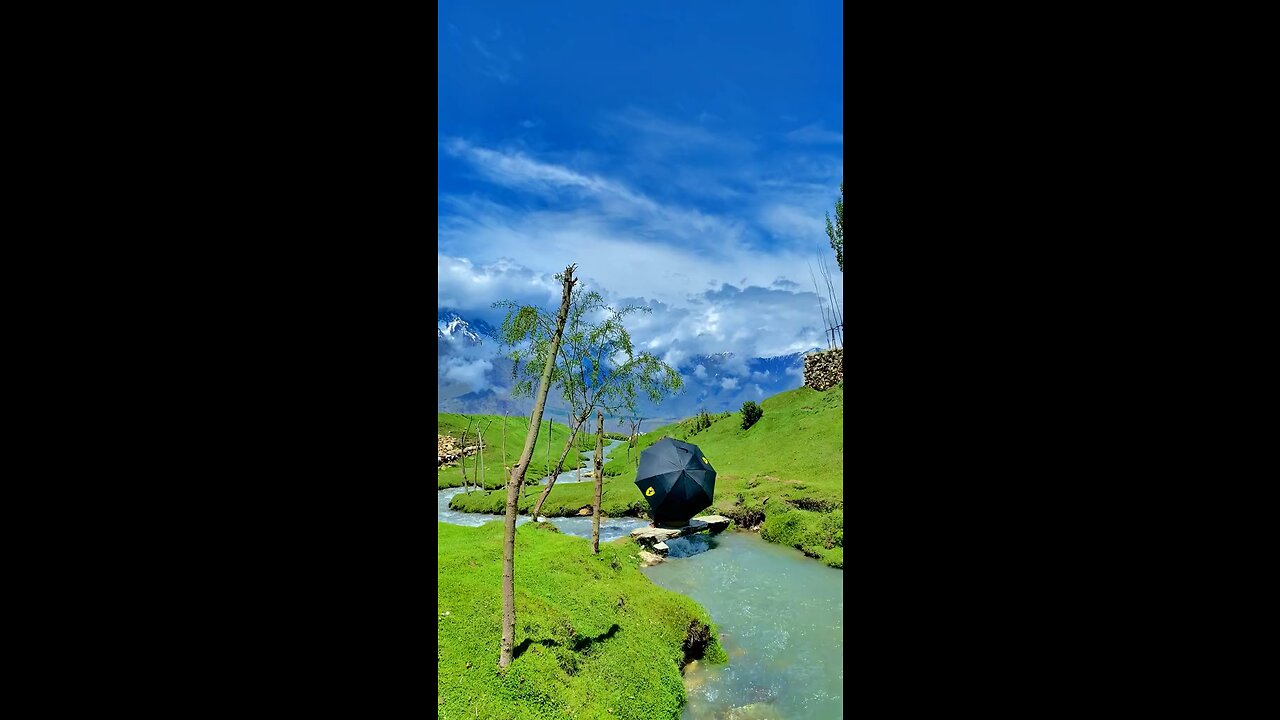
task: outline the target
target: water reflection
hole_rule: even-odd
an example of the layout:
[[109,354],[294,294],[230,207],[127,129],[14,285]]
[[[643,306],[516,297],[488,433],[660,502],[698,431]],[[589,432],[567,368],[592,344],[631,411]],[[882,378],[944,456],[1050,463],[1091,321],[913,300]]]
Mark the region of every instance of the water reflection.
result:
[[669,548],[668,558],[685,558],[705,552],[718,546],[717,537],[704,533],[692,535],[665,541]]

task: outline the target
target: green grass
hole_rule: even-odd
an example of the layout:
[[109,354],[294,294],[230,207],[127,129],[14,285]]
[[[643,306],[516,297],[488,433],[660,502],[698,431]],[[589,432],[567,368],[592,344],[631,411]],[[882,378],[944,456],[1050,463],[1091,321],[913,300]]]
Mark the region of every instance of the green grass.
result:
[[713,425],[694,434],[688,420],[661,427],[640,436],[628,462],[625,448],[616,449],[605,469],[607,490],[611,480],[634,488],[635,461],[640,451],[667,435],[698,445],[717,472],[715,502],[708,511],[731,517],[740,528],[762,524],[761,536],[768,541],[791,546],[834,567],[843,567],[843,382],[821,393],[806,386],[777,394],[760,403],[765,415],[748,430],[741,429],[741,414],[736,412],[725,418],[712,415]]
[[[761,536],[768,541],[796,548],[834,567],[843,568],[843,382],[823,392],[804,387],[777,394],[760,403],[765,415],[748,430],[742,430],[740,412],[726,417],[712,416],[712,425],[694,434],[690,429],[695,425],[687,420],[660,427],[639,437],[628,458],[626,445],[616,448],[605,468],[601,512],[608,516],[643,515],[648,506],[634,482],[638,452],[667,435],[699,445],[717,472],[715,503],[707,512],[730,516],[740,528],[762,524]],[[593,501],[593,483],[556,484],[543,507],[543,516],[571,516]],[[450,504],[454,509],[472,512],[504,513],[506,492],[474,492],[457,495]],[[517,507],[523,513],[529,513],[543,486],[524,487]]]
[[[642,517],[649,506],[638,489],[631,483],[622,483],[607,477],[602,485],[601,514],[612,517],[629,516]],[[594,500],[594,482],[586,481],[579,483],[556,483],[542,509],[542,515],[546,517],[576,516],[582,508],[590,506]],[[490,491],[477,491],[457,494],[451,501],[450,507],[458,511],[505,514],[506,492],[504,488]],[[517,503],[518,511],[523,514],[529,514],[545,486],[537,485],[523,488]]]
[[[503,417],[494,415],[475,415],[466,442],[467,446],[476,445],[474,433],[488,425],[484,433],[485,442],[484,457],[484,487],[489,488],[501,488],[506,484],[503,469],[502,434]],[[562,423],[552,423],[551,458],[547,461],[547,420],[544,416],[529,469],[526,473],[526,480],[536,480],[546,475],[559,457],[568,436],[568,428]],[[506,466],[514,466],[522,450],[529,424],[529,417],[506,417]],[[468,423],[466,415],[438,412],[438,434],[460,438]],[[438,489],[462,486],[462,468],[456,464],[438,469]],[[467,456],[466,461],[466,472],[469,484],[476,482],[476,456]],[[574,467],[575,455],[573,450],[565,462],[568,468]],[[592,434],[590,447],[594,449],[594,434]]]
[[637,545],[628,538],[600,545],[600,556],[592,556],[588,540],[557,533],[553,525],[528,523],[516,532],[516,648],[521,651],[504,673],[497,668],[501,633],[501,591],[502,523],[494,522],[474,528],[438,523],[438,718],[559,719],[563,718],[678,718],[685,699],[680,665],[684,658],[683,645],[692,622],[702,623],[711,629],[706,661],[727,662],[708,612],[691,599],[653,584],[638,570]]

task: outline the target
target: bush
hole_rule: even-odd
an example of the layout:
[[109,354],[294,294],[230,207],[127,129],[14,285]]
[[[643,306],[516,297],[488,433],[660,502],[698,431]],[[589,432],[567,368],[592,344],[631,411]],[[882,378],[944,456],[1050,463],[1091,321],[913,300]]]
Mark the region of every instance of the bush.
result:
[[763,415],[763,410],[754,402],[749,400],[744,402],[741,409],[742,419],[742,427],[745,431],[755,424]]

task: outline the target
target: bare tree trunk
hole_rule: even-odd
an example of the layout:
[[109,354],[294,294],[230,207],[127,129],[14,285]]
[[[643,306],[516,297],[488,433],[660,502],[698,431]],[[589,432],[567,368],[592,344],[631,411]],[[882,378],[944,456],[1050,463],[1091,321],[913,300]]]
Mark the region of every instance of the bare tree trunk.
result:
[[602,412],[597,412],[598,423],[596,447],[594,462],[595,482],[592,535],[592,548],[593,554],[599,554],[599,534],[602,488],[603,460],[603,419]]
[[505,442],[505,437],[507,426],[507,419],[506,410],[504,407],[503,418],[502,441],[502,467],[504,476],[508,472],[506,451]]
[[468,418],[468,426],[462,433],[460,441],[460,454],[459,461],[461,470],[462,482],[463,492],[467,491],[467,478],[465,470],[466,458],[466,450],[465,437],[471,426],[471,418]]
[[817,284],[811,265],[808,265],[815,291],[815,296],[818,302],[820,311],[823,321],[824,333],[824,337],[828,342],[828,349],[831,349],[829,338],[829,330],[830,324],[828,323],[827,316]]
[[834,292],[834,288],[829,271],[826,265],[825,260],[820,257],[820,271],[826,284],[828,291],[828,296],[831,306],[831,331],[833,342],[835,344],[837,332],[840,334],[839,343],[836,347],[843,347],[843,331],[842,333],[843,321],[842,312]]
[[508,479],[503,545],[502,630],[499,665],[501,669],[507,668],[513,659],[515,623],[516,619],[514,589],[514,547],[518,498],[525,474],[531,461],[549,389],[551,377],[569,311],[572,289],[576,282],[573,278],[574,265],[569,265],[563,275],[563,296],[546,364],[542,373],[525,441],[520,458]]
[[[578,429],[590,414],[591,409],[589,406],[578,419],[578,423],[571,430],[564,449],[555,467],[548,478],[547,484],[544,489],[534,507],[532,513],[535,520],[540,515],[542,507],[550,493],[557,477],[563,471],[563,467],[568,454],[573,447]],[[571,415],[569,419],[572,425],[573,418]]]
[[485,443],[484,436],[493,421],[489,420],[479,434],[479,456],[480,460],[479,469],[479,488],[482,492],[485,489],[484,456]]

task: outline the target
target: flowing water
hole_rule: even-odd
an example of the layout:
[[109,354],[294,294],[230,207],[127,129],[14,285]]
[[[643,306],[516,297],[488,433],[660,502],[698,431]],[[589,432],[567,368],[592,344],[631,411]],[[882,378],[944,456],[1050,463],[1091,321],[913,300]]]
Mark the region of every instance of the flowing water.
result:
[[[580,452],[580,465],[583,475],[581,482],[590,482],[595,479],[585,477],[585,472],[593,466],[594,450]],[[556,484],[578,482],[579,473],[575,470],[570,470],[556,476]],[[621,445],[624,441],[612,440],[604,445],[603,449],[604,461],[608,462],[612,450]],[[541,485],[547,485],[547,478],[543,477],[537,484]]]
[[693,598],[711,613],[730,661],[727,665],[690,664],[684,673],[688,701],[682,716],[687,720],[719,720],[723,718],[768,718],[830,720],[843,717],[843,570],[832,569],[790,548],[768,543],[749,532],[728,532],[709,538],[699,535],[669,541],[669,560],[643,571],[654,583]]
[[[701,534],[669,541],[668,560],[643,572],[658,585],[693,598],[709,611],[730,657],[728,665],[691,664],[685,671],[687,704],[682,715],[685,720],[813,719],[830,720],[843,718],[843,570],[832,569],[789,548],[767,543],[751,532],[727,532],[713,537]],[[502,516],[449,510],[449,499],[463,490],[456,488],[439,491],[439,521],[470,526],[502,521]],[[632,529],[648,526],[648,521],[626,517],[601,519],[601,543],[627,535]],[[591,517],[561,517],[549,519],[566,534],[590,538]],[[572,471],[557,476],[557,483],[576,481]],[[622,443],[616,440],[606,447],[606,454]],[[530,520],[527,516],[518,516],[518,525]]]

